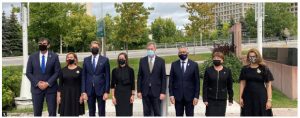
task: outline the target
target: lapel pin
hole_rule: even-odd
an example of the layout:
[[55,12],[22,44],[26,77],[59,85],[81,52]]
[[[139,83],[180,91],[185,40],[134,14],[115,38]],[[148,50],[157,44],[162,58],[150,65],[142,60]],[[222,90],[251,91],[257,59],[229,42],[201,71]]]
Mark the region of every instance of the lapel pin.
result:
[[261,70],[259,69],[257,69],[257,73],[261,73]]
[[76,72],[78,75],[80,73],[78,69]]

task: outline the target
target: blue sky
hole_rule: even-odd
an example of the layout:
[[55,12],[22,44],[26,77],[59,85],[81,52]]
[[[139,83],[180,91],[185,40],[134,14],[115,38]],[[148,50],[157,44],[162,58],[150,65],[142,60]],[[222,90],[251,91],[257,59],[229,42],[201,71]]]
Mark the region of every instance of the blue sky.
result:
[[[151,13],[148,20],[148,27],[156,18],[160,17],[165,18],[172,18],[175,23],[177,27],[177,29],[182,29],[184,25],[185,24],[189,22],[188,19],[188,13],[185,12],[185,9],[180,7],[181,4],[185,4],[183,3],[167,3],[149,2],[145,2],[144,5],[146,7],[154,7],[154,9]],[[104,14],[108,13],[112,15],[112,16],[116,16],[117,14],[115,11],[114,7],[114,3],[113,2],[111,3],[92,3],[92,14],[96,16],[97,19],[101,17],[101,4],[103,4],[103,12]],[[5,12],[7,17],[9,15],[12,8],[11,5],[18,6],[20,6],[20,3],[2,3],[2,8]]]

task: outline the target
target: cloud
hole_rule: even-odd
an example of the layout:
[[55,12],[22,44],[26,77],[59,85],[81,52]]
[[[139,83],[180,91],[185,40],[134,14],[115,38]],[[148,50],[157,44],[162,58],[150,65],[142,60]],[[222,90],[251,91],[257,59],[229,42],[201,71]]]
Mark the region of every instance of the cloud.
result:
[[[3,11],[4,11],[6,18],[9,18],[11,13],[11,11],[13,7],[11,6],[17,7],[21,7],[21,3],[12,3],[4,2],[6,3],[2,3],[2,10],[1,15]],[[18,21],[20,22],[21,20],[21,14],[20,13],[16,13]]]
[[177,27],[181,29],[182,28],[184,24],[188,23],[188,13],[186,13],[185,9],[179,6],[183,4],[184,3],[154,3],[150,6],[153,7],[154,7],[154,11],[152,11],[149,17],[148,24],[152,22],[157,18],[159,17],[166,18],[171,18],[175,23]]
[[[95,18],[98,19],[102,17],[101,10],[103,9],[103,16],[104,18],[105,14],[109,14],[113,16],[116,16],[117,14],[114,7],[114,3],[92,3],[92,14],[97,17]],[[103,7],[102,9],[100,8]]]

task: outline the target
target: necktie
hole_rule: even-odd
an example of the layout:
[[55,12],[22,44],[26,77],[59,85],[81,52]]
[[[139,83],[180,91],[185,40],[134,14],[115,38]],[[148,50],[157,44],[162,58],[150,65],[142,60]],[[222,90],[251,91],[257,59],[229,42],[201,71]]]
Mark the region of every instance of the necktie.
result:
[[185,62],[183,60],[181,66],[182,73],[183,75],[185,71],[184,68],[184,64]]
[[43,75],[45,72],[45,56],[43,54],[42,58],[42,62],[41,67]]
[[93,63],[92,61],[93,65],[93,71],[95,71],[96,67],[95,57],[96,58],[94,55],[93,59]]
[[152,63],[153,59],[154,58],[150,58],[149,66],[150,72],[151,73],[152,73],[153,67],[153,61]]

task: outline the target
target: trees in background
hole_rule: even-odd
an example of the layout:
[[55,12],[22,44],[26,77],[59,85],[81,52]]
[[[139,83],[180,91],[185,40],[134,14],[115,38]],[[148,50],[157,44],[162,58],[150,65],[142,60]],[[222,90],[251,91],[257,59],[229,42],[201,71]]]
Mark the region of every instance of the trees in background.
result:
[[22,37],[21,26],[17,19],[16,13],[18,12],[16,10],[12,10],[9,18],[6,18],[4,11],[3,10],[2,17],[2,51],[3,57],[12,56],[18,56],[22,55]]

